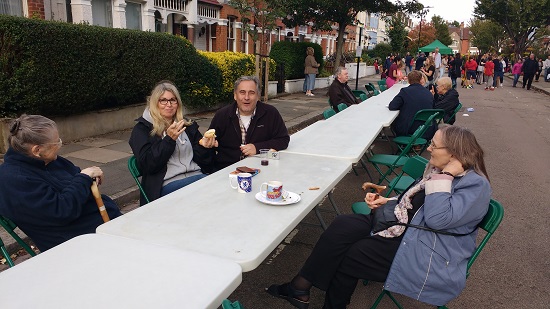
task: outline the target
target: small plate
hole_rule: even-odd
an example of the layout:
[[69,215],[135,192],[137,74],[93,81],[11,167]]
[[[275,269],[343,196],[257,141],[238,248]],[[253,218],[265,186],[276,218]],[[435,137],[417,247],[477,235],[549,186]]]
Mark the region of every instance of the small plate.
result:
[[298,202],[302,199],[301,198],[299,194],[288,191],[284,191],[288,194],[286,198],[282,198],[284,200],[275,202],[276,201],[271,201],[267,199],[259,192],[255,195],[256,199],[261,202],[266,204],[280,206],[293,204]]

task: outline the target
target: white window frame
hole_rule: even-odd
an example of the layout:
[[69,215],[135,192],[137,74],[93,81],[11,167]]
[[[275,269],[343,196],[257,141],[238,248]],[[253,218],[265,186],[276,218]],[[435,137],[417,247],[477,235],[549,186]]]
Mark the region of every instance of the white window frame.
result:
[[241,28],[241,39],[240,37],[241,52],[246,53],[248,53],[248,33],[245,28],[246,27],[246,23],[243,22]]
[[236,17],[234,16],[228,16],[227,33],[227,50],[235,52],[236,48],[236,40],[235,36],[236,28]]
[[127,25],[128,25],[128,17],[126,14],[126,13],[128,9],[128,4],[132,4],[139,5],[140,7],[139,11],[139,15],[138,19],[139,21],[139,25],[138,29],[133,29],[136,30],[143,30],[143,13],[144,5],[142,2],[136,1],[125,0],[126,5],[125,12],[126,24],[126,28],[129,29]]

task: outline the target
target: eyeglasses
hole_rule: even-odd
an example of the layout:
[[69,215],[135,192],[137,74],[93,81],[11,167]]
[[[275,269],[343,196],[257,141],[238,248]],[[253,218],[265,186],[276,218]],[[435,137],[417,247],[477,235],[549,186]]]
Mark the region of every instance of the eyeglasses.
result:
[[43,145],[51,145],[62,146],[62,140],[63,139],[59,138],[58,142],[46,143],[41,144]]
[[444,146],[438,147],[437,148],[433,141],[431,141],[430,146],[433,150],[438,149],[443,149],[448,148]]
[[178,102],[176,98],[166,99],[167,98],[165,98],[159,99],[158,103],[164,106],[168,104],[169,102],[170,104],[171,105],[177,105]]

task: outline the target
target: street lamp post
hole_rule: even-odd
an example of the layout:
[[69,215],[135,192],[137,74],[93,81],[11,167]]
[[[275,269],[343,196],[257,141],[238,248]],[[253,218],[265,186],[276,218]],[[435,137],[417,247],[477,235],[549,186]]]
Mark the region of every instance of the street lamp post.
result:
[[421,51],[420,50],[420,40],[421,30],[422,26],[423,16],[427,14],[430,8],[434,8],[430,6],[426,6],[428,7],[424,7],[422,11],[419,12],[421,20],[420,21],[419,30],[417,46],[417,52]]

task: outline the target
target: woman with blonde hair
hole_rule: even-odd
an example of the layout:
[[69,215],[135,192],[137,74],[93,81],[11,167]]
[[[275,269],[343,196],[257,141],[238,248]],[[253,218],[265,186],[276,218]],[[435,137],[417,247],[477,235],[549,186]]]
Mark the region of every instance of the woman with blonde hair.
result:
[[[184,118],[181,97],[175,85],[168,81],[161,81],[153,89],[148,99],[148,103],[141,117],[137,119],[137,123],[132,132],[129,143],[136,158],[138,168],[142,175],[142,186],[150,202],[200,179],[206,176],[203,172],[208,172],[211,164],[214,150],[210,147],[198,145],[203,135],[199,132],[197,123]],[[141,205],[146,203],[144,196],[141,196]]]
[[318,69],[320,64],[316,62],[314,55],[314,49],[311,47],[307,47],[307,55],[305,59],[305,65],[304,63],[305,68],[304,72],[306,77],[306,96],[315,96],[312,92],[315,86],[315,82],[316,74],[318,74]]

